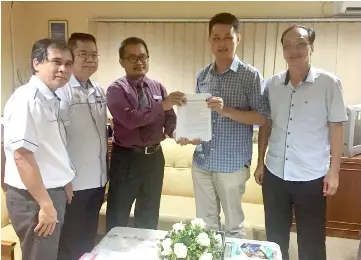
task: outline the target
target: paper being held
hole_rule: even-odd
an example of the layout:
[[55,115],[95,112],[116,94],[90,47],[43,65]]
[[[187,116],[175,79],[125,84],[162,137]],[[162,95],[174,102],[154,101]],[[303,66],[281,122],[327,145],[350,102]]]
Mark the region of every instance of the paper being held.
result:
[[187,138],[188,140],[192,140],[199,139],[203,141],[207,141],[211,140],[212,133],[211,130],[212,129],[211,122],[211,109],[209,109],[207,105],[207,101],[212,95],[209,93],[198,93],[194,94],[186,94],[187,103],[184,105],[177,108],[177,117],[176,140],[178,140],[181,138]]

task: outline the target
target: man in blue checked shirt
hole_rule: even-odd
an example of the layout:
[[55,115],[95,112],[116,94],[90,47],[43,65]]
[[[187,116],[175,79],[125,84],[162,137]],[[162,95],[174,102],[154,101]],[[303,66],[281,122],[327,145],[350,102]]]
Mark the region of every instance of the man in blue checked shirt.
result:
[[[244,224],[245,218],[241,203],[242,197],[245,191],[245,185],[250,176],[250,164],[252,156],[252,145],[253,125],[261,125],[266,121],[257,110],[263,88],[263,78],[257,69],[241,61],[236,55],[236,49],[242,38],[238,32],[240,22],[234,15],[227,13],[220,13],[211,18],[209,25],[209,40],[212,52],[215,56],[215,62],[202,69],[198,75],[196,93],[211,93],[213,97],[208,100],[208,105],[212,110],[212,141],[198,143],[194,154],[192,172],[196,204],[196,213],[198,218],[202,218],[212,229],[220,230],[220,204],[225,214],[225,230],[227,236],[244,238],[246,234]],[[187,139],[180,138],[178,142],[183,145],[189,143]]]

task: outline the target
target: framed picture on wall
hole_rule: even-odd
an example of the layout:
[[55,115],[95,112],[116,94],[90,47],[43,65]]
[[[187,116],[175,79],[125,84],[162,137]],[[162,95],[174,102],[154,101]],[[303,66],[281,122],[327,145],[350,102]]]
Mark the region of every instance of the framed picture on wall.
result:
[[65,20],[50,20],[49,23],[49,37],[54,39],[58,39],[66,41],[68,40],[68,22]]

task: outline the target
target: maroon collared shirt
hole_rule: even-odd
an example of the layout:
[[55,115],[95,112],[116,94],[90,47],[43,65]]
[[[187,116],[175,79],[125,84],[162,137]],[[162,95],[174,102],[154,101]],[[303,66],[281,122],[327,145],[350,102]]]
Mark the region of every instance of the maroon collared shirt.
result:
[[[114,143],[123,147],[143,147],[152,146],[158,144],[165,139],[165,134],[172,138],[176,125],[176,115],[173,109],[167,111],[163,111],[162,102],[167,96],[167,92],[162,84],[146,77],[137,81],[132,80],[127,77],[123,77],[110,84],[107,91],[107,100],[108,108],[113,118],[114,128]],[[144,108],[139,108],[137,87],[144,87],[148,100],[148,106]]]

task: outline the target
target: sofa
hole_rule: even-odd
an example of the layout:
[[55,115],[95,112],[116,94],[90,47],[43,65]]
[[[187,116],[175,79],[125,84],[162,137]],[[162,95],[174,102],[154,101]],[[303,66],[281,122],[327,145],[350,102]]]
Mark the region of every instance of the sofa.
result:
[[[163,187],[161,199],[159,223],[158,229],[167,230],[171,228],[174,223],[182,221],[190,220],[196,217],[195,200],[191,172],[192,157],[195,148],[193,145],[181,146],[172,139],[168,138],[161,143],[165,159],[165,170]],[[246,185],[246,191],[242,199],[245,216],[245,224],[247,232],[247,239],[265,240],[265,221],[261,186],[256,183],[253,176],[257,160],[257,144],[254,140],[253,151],[253,155],[251,167],[251,176]],[[100,236],[106,233],[105,225],[106,207],[106,201],[105,200],[100,211],[99,227],[98,232]],[[224,215],[221,211],[221,221],[224,225]],[[134,203],[131,213],[131,220],[134,213]]]

